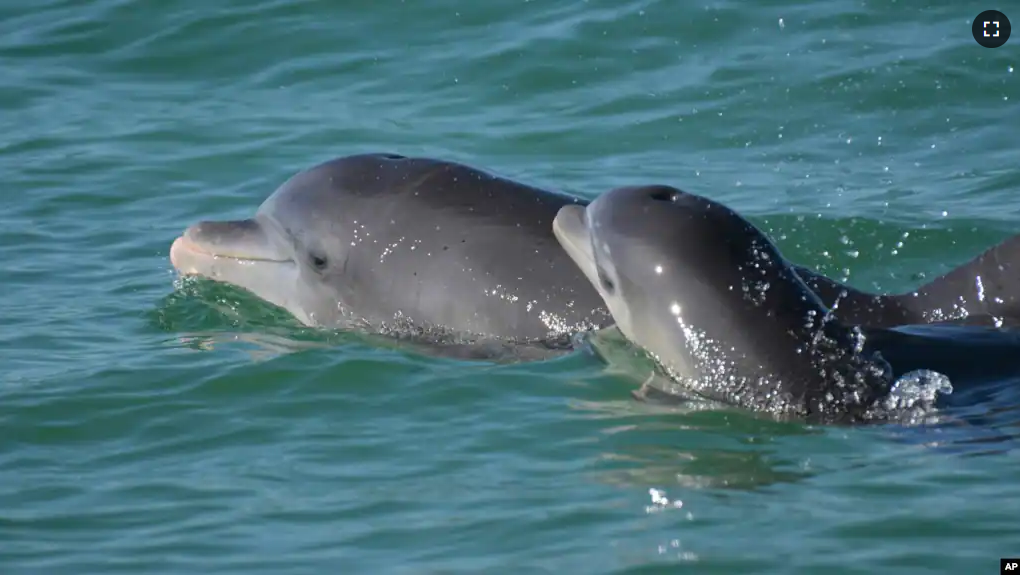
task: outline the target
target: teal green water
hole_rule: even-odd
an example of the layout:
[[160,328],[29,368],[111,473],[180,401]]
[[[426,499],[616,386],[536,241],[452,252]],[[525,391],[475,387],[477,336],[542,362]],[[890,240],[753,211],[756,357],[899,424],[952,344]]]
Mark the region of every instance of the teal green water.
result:
[[904,290],[1020,230],[1020,36],[994,51],[976,45],[969,24],[987,5],[978,2],[757,0],[686,3],[645,0],[434,2],[287,0],[9,0],[0,7],[0,270],[0,572],[826,572],[993,573],[1001,556],[1020,556],[1020,468],[1015,411],[973,428],[830,428],[768,422],[739,411],[681,412],[631,401],[633,384],[582,352],[542,363],[496,366],[423,357],[297,326],[287,315],[229,287],[175,281],[166,254],[174,236],[197,219],[245,217],[290,174],[335,156],[373,150],[437,156],[589,197],[620,184],[667,182],[727,202],[773,233],[787,256],[863,287]]

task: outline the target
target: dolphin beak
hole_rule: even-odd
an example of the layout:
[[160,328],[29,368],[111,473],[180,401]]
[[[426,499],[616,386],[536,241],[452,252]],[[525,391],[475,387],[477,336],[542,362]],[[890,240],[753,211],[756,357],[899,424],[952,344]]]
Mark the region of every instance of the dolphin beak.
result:
[[273,229],[268,229],[259,218],[234,221],[206,221],[193,225],[174,241],[170,249],[170,262],[183,275],[197,275],[242,288],[271,303],[289,310],[300,320],[310,324],[310,319],[303,315],[295,300],[295,286],[299,285],[299,268],[286,250],[285,243]]
[[218,279],[222,268],[235,265],[240,262],[267,262],[282,263],[291,261],[290,257],[282,252],[276,243],[272,241],[261,223],[253,219],[232,221],[204,221],[189,227],[182,236],[178,237],[173,243],[170,250],[171,263],[182,274],[200,275]]
[[574,204],[570,204],[560,208],[553,222],[553,232],[559,243],[596,289],[600,287],[592,244],[591,237],[587,226],[586,207]]

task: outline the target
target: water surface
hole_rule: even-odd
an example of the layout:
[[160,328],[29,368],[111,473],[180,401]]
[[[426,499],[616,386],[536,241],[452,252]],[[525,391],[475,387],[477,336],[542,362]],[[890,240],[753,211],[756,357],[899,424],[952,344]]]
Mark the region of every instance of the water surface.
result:
[[175,282],[167,257],[171,239],[197,219],[245,217],[289,175],[334,156],[372,151],[438,156],[590,198],[618,184],[668,183],[729,203],[772,234],[788,257],[868,289],[907,290],[1020,230],[1018,39],[992,51],[976,45],[969,27],[984,3],[766,0],[684,3],[647,0],[432,2],[177,0],[9,0],[0,9],[0,178],[0,369],[0,572],[730,572],[993,573],[999,557],[1020,555],[1017,431],[1014,394],[1008,386],[971,410],[983,424],[932,428],[844,428],[768,422],[735,409],[687,413],[632,402],[632,383],[581,353],[542,363],[498,366],[431,358],[304,329],[280,312],[232,288]]

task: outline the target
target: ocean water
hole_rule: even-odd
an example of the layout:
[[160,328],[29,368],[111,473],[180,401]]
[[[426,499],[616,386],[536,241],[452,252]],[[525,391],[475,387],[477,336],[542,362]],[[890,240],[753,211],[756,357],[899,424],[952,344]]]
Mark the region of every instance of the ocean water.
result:
[[665,182],[724,201],[770,232],[789,258],[870,290],[906,290],[1020,231],[1020,36],[994,51],[976,45],[969,26],[979,11],[998,7],[1020,25],[1020,10],[968,1],[782,0],[675,2],[652,0],[347,1],[301,0],[6,0],[0,14],[0,572],[14,572],[757,573],[993,573],[1001,556],[1020,556],[1020,458],[1016,412],[989,399],[987,427],[823,427],[771,422],[737,410],[684,411],[632,401],[633,383],[582,352],[544,362],[498,365],[426,357],[300,326],[287,315],[232,287],[176,281],[167,257],[172,238],[196,220],[245,217],[290,174],[338,155],[380,150],[461,161],[524,181],[592,198],[616,185]]

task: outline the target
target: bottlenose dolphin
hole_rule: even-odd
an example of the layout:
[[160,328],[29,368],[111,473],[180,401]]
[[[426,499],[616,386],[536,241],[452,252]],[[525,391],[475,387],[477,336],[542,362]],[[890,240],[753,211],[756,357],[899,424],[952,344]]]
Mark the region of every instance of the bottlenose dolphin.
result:
[[[516,342],[540,341],[568,351],[573,334],[613,323],[602,298],[558,244],[552,229],[553,218],[563,206],[587,206],[586,200],[520,183],[457,163],[381,153],[339,157],[295,174],[264,201],[252,218],[235,221],[204,221],[191,226],[171,245],[170,260],[179,272],[233,284],[289,311],[298,320],[310,326],[366,329],[387,334],[426,330],[422,341],[463,342],[462,335],[479,335]],[[859,291],[802,267],[797,273],[831,305],[838,299],[843,321],[875,327],[940,320],[937,311],[959,304],[957,297],[972,294],[974,285],[973,265],[953,271],[961,279],[930,283],[915,295],[878,295]],[[1008,278],[1010,261],[1005,251],[983,255],[1003,266],[998,276],[989,272],[984,285],[989,295],[1004,298],[1001,308],[1016,304],[1010,293],[995,286]],[[991,309],[975,306],[966,311],[986,314]],[[493,339],[492,347],[506,349]]]
[[[1019,255],[1016,238],[908,296],[879,297],[863,294],[860,307],[850,307],[849,319],[827,306],[762,231],[731,209],[715,201],[667,186],[622,187],[601,195],[588,206],[563,206],[554,221],[554,232],[563,247],[603,297],[623,335],[648,352],[672,378],[702,397],[779,415],[823,421],[863,421],[889,416],[884,403],[897,377],[909,371],[927,368],[953,378],[970,375],[976,370],[999,375],[1020,372],[1020,338],[1015,334],[985,328],[975,345],[960,348],[959,326],[945,336],[917,330],[876,327],[889,319],[877,303],[896,302],[885,310],[906,310],[908,320],[929,318],[919,311],[944,309],[968,294],[958,284],[968,277],[995,279],[984,284],[983,299],[966,304],[989,316],[1013,313],[1018,280],[1008,265]],[[830,288],[844,290],[837,283],[823,278]]]
[[307,325],[382,331],[433,329],[527,341],[554,339],[603,326],[613,322],[600,296],[559,246],[552,233],[552,221],[559,209],[577,199],[504,179],[461,164],[389,154],[365,154],[334,159],[301,172],[284,182],[258,209],[253,218],[235,221],[202,221],[190,227],[173,242],[169,256],[180,273],[198,275],[239,286],[283,308]]

